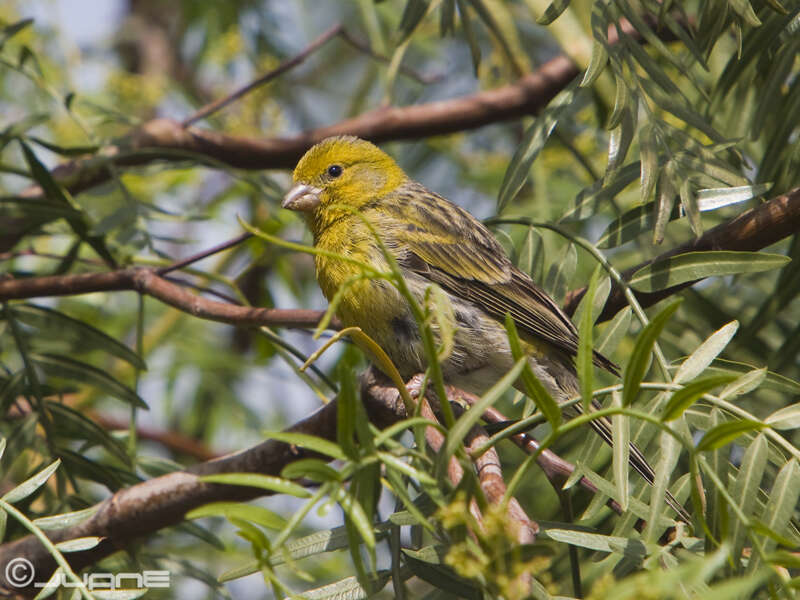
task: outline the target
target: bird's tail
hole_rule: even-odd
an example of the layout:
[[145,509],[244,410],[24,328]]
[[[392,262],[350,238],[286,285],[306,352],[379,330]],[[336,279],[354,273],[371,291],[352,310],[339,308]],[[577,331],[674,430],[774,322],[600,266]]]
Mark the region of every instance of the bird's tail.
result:
[[[642,452],[634,443],[629,442],[629,464],[650,486],[655,485],[655,473]],[[574,397],[580,394],[577,377],[572,369],[559,372],[557,379],[557,384],[561,391],[568,397]],[[611,421],[604,417],[590,421],[591,428],[609,445],[613,447],[612,429]],[[669,491],[665,490],[665,501],[677,514],[680,519],[687,523],[691,523],[691,518],[685,509]],[[582,404],[576,404],[571,408],[578,414],[583,414]],[[597,410],[603,408],[597,400],[593,398],[592,403],[593,409]]]

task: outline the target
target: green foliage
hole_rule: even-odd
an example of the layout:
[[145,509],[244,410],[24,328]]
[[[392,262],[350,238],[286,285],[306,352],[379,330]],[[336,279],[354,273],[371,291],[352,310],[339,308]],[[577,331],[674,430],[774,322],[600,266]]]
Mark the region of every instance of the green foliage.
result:
[[[303,224],[279,205],[288,180],[283,172],[234,170],[217,155],[133,144],[131,129],[166,114],[180,119],[289,59],[328,25],[342,22],[355,45],[337,36],[300,65],[195,125],[232,136],[280,138],[392,105],[424,104],[510,85],[548,57],[564,52],[582,73],[525,124],[495,106],[504,124],[403,143],[386,144],[411,176],[490,221],[517,264],[560,302],[578,287],[590,288],[574,319],[582,334],[578,361],[582,402],[605,401],[604,410],[567,421],[525,360],[513,320],[506,323],[515,365],[467,410],[443,405],[445,428],[414,414],[379,432],[361,404],[358,374],[365,366],[357,336],[343,336],[307,371],[301,365],[326,342],[297,331],[237,328],[201,319],[136,291],[109,289],[74,297],[68,289],[3,300],[0,314],[0,534],[4,543],[32,533],[63,568],[70,553],[95,547],[95,535],[53,545],[43,532],[84,521],[110,492],[270,437],[314,454],[288,465],[279,476],[233,472],[204,477],[206,483],[257,487],[273,497],[256,503],[212,503],[186,515],[190,520],[102,563],[108,569],[170,568],[176,598],[189,578],[205,583],[209,596],[235,595],[236,585],[254,585],[255,593],[312,598],[523,597],[577,596],[576,581],[588,598],[792,598],[797,588],[800,398],[800,239],[790,225],[771,249],[724,246],[647,261],[800,185],[800,9],[796,2],[719,0],[705,2],[603,1],[399,0],[296,4],[265,1],[133,3],[85,53],[58,19],[29,17],[51,3],[11,1],[0,8],[0,281],[103,274],[117,268],[164,267],[240,233],[237,217],[265,235],[167,276],[190,292],[246,306],[323,309],[309,256],[299,253]],[[440,290],[432,289],[424,306],[414,306],[429,358],[451,353],[456,321]],[[274,433],[337,395],[336,440],[300,433]],[[507,486],[498,499],[488,496],[474,461],[492,459],[496,450]],[[551,486],[535,463],[547,449],[574,461],[577,469]],[[627,439],[641,448],[655,470],[654,487],[629,471]],[[683,301],[643,309],[635,299],[699,280],[681,292]],[[590,342],[622,367],[622,381],[592,369]],[[528,541],[507,511],[513,497],[541,531]],[[614,453],[588,434],[587,422],[608,417]],[[628,304],[593,331],[596,318],[619,287]],[[435,362],[422,384],[443,397],[446,384]],[[482,409],[492,407],[509,415],[509,422],[482,425]],[[669,494],[690,510],[692,523],[677,523]],[[522,454],[510,441],[523,433],[540,441]],[[407,294],[395,267],[377,275]],[[487,429],[468,451],[463,444],[484,425]],[[582,476],[598,489],[591,495],[578,485]],[[626,510],[619,516],[606,506],[610,498]],[[426,446],[426,437],[441,440],[438,453]],[[619,272],[636,266],[624,286]],[[234,581],[257,572],[262,580]]]

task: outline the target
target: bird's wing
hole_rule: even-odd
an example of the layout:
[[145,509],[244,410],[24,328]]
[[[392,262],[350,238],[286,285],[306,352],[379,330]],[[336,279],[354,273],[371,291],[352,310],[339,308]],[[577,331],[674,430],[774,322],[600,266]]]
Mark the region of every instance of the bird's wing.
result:
[[[523,334],[545,341],[573,356],[577,353],[578,335],[573,323],[546,293],[510,262],[498,241],[486,227],[464,210],[417,184],[409,184],[382,203],[381,218],[391,220],[381,231],[393,232],[386,240],[402,266],[436,283],[446,290],[479,306],[489,315],[501,321],[509,313]],[[615,364],[596,352],[594,363],[616,374]]]

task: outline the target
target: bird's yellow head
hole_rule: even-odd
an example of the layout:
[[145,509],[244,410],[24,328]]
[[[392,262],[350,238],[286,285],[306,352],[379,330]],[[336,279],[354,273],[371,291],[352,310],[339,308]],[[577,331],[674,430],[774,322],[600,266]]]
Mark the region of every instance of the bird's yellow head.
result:
[[325,139],[311,148],[300,160],[293,173],[293,186],[283,199],[282,207],[305,213],[315,236],[328,224],[348,213],[352,214],[364,205],[381,197],[404,182],[408,177],[391,157],[370,142],[351,136],[338,136]]

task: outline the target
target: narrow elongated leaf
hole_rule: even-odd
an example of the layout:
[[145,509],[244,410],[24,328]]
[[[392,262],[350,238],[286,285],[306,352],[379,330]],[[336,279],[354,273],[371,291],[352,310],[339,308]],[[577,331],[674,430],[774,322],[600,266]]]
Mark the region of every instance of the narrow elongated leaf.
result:
[[43,485],[57,469],[62,461],[58,459],[2,496],[2,500],[9,503],[15,503],[31,495]]
[[86,537],[78,538],[57,543],[56,546],[60,551],[65,553],[81,551],[90,549],[96,546],[101,542],[103,538],[95,536]]
[[551,266],[545,283],[545,287],[555,299],[560,300],[563,296],[568,286],[574,275],[577,263],[577,252],[574,244],[570,243],[567,247],[565,255],[563,260]]
[[[797,460],[792,458],[781,468],[769,493],[769,498],[763,511],[761,521],[765,527],[779,534],[783,533],[787,528],[793,516],[795,508],[800,497],[800,466]],[[746,571],[750,573],[755,572],[761,564],[760,556],[754,555],[748,564]],[[770,538],[763,542],[763,549],[768,552],[775,548],[776,542]]]
[[678,418],[704,394],[709,392],[715,388],[726,384],[736,379],[736,377],[731,375],[713,375],[693,382],[674,393],[664,409],[662,420],[666,422]]
[[570,0],[553,0],[541,16],[536,20],[537,24],[544,26],[551,24],[554,21],[569,7]]
[[47,530],[54,529],[59,529],[73,526],[84,521],[96,513],[98,506],[97,505],[81,510],[62,514],[38,518],[33,521],[35,525],[41,529]]
[[313,435],[290,432],[269,432],[266,437],[289,444],[299,446],[328,456],[335,459],[345,460],[346,456],[340,447],[335,443],[330,441]]
[[555,528],[553,529],[545,529],[543,533],[549,538],[553,540],[588,549],[603,552],[615,552],[643,556],[647,553],[644,544],[639,540],[616,536],[611,536],[581,531]]
[[[45,193],[48,198],[59,203],[77,210],[78,208],[46,167],[42,164],[28,145],[22,139],[18,139],[25,159],[31,171],[32,175]],[[89,227],[82,213],[79,217],[67,218],[68,223],[78,237],[87,242],[95,251],[102,258],[110,265],[116,264],[102,237],[89,235]]]
[[[630,430],[629,421],[625,415],[618,414],[611,417],[612,427],[612,457],[612,468],[614,476],[614,481],[617,493],[616,497],[620,500],[620,506],[623,512],[627,510],[628,500],[630,496],[629,489],[628,469],[630,450]],[[621,395],[615,390],[612,394],[612,407],[622,407]]]
[[768,416],[765,420],[765,424],[775,429],[782,430],[788,430],[800,427],[800,403],[796,403],[778,410]]
[[50,377],[58,377],[84,384],[93,385],[112,396],[124,401],[137,407],[147,409],[147,405],[141,397],[133,390],[114,378],[106,372],[86,363],[62,356],[50,354],[37,354],[30,354],[32,361]]
[[586,87],[593,84],[608,62],[609,56],[605,46],[595,40],[593,44],[590,63],[580,83],[580,87]]
[[[556,402],[533,372],[527,360],[522,373],[522,380],[528,395],[551,424],[554,429],[561,423],[561,410]],[[522,360],[525,356],[513,319],[507,314],[505,323],[512,355],[515,360]]]
[[697,445],[697,450],[701,452],[719,449],[746,433],[762,429],[765,425],[759,421],[745,419],[723,423],[714,427],[705,433]]
[[334,496],[357,532],[361,539],[368,549],[375,548],[376,540],[373,525],[362,506],[355,497],[344,489],[340,487]]
[[426,551],[431,547],[427,547],[417,551],[406,549],[401,550],[404,556],[404,560],[408,568],[419,578],[444,591],[454,595],[458,598],[463,598],[467,600],[480,600],[484,597],[479,588],[475,587],[467,580],[460,577],[450,568],[443,565],[439,559],[435,563],[431,557],[431,553]]
[[703,252],[689,252],[655,262],[637,271],[630,280],[630,285],[639,291],[652,292],[708,277],[764,271],[782,267],[791,260],[786,256],[759,252],[727,251],[707,251]]
[[[764,475],[769,451],[765,434],[759,434],[746,450],[737,476],[730,491],[732,497],[738,504],[742,512],[748,517],[752,515],[757,503],[761,481]],[[736,517],[732,524],[730,538],[733,542],[733,556],[738,559],[744,543],[746,533],[744,523]]]
[[370,578],[365,588],[356,576],[351,576],[321,587],[303,591],[301,597],[310,600],[360,600],[370,598],[382,590],[391,578],[391,572],[387,570],[377,571],[376,576]]
[[410,477],[414,478],[422,483],[426,483],[432,485],[436,484],[436,480],[426,473],[417,469],[408,463],[390,453],[378,451],[376,456],[389,468],[393,468]]
[[485,410],[496,402],[518,379],[527,363],[527,358],[523,356],[517,360],[512,369],[499,380],[468,410],[458,419],[448,433],[444,448],[440,453],[439,460],[446,461],[452,456],[458,446],[462,444],[464,439],[469,431],[482,417]]
[[235,518],[258,524],[273,530],[281,530],[286,524],[286,520],[277,514],[263,507],[237,502],[216,502],[207,504],[187,512],[186,519],[192,519],[203,518],[213,516],[222,516],[230,520]]
[[35,22],[33,18],[26,18],[11,24],[7,25],[0,30],[0,49],[2,49],[6,42],[18,33]]
[[336,482],[341,481],[341,473],[323,461],[315,458],[307,458],[294,461],[282,469],[281,476],[287,479],[297,479],[303,477],[320,482]]
[[44,337],[66,343],[77,350],[83,352],[94,350],[100,350],[108,353],[129,363],[139,369],[146,369],[146,364],[134,351],[110,336],[85,322],[75,319],[55,310],[31,304],[19,304],[13,306],[14,316],[20,321],[30,326],[37,328]]
[[310,492],[303,487],[291,481],[278,477],[255,473],[218,473],[220,474],[207,475],[200,477],[201,481],[210,483],[214,483],[252,487],[268,490],[280,494],[287,494],[301,498],[311,497]]
[[593,327],[594,323],[592,307],[596,291],[600,268],[598,264],[592,275],[585,295],[581,300],[579,307],[582,311],[579,318],[579,341],[576,362],[576,367],[579,379],[584,412],[588,411],[591,405],[593,397]]
[[755,369],[740,376],[722,390],[717,396],[721,399],[730,399],[747,393],[760,386],[766,380],[768,373],[766,367],[759,369]]
[[641,383],[650,363],[650,354],[659,335],[669,319],[677,309],[680,304],[680,299],[665,308],[642,330],[638,336],[630,359],[626,365],[623,375],[623,406],[630,406],[638,394]]
[[[616,247],[634,239],[640,234],[648,231],[653,227],[655,202],[651,202],[638,206],[624,213],[609,224],[596,243],[599,248],[609,248]],[[680,215],[678,208],[674,207],[670,213],[669,220],[676,220]]]
[[473,64],[474,74],[478,75],[481,58],[481,52],[480,45],[473,27],[469,10],[466,0],[456,0],[456,4],[461,21],[463,31],[468,43]]
[[619,343],[624,336],[629,330],[632,313],[630,306],[627,306],[617,314],[611,322],[602,332],[598,339],[597,348],[598,352],[608,357],[612,356],[616,350]]
[[682,383],[690,381],[699,375],[706,369],[728,344],[735,334],[738,329],[739,321],[732,321],[715,332],[710,336],[679,366],[673,378],[673,383]]
[[[800,383],[768,370],[760,385],[767,389],[775,390],[781,393],[790,394],[800,394]],[[721,359],[716,359],[706,371],[710,374],[713,372],[719,373],[726,372],[736,373],[740,375],[751,373],[753,369],[753,365],[739,362]]]
[[772,187],[772,183],[765,183],[752,185],[720,188],[708,188],[698,190],[696,195],[698,206],[701,211],[706,211],[715,210],[722,207],[749,200],[766,192]]
[[402,40],[411,35],[426,14],[430,4],[430,0],[408,0],[401,18],[399,26]]
[[556,96],[526,131],[507,169],[498,194],[497,209],[498,214],[502,213],[507,204],[515,197],[524,184],[528,177],[531,165],[551,134],[560,118],[565,115],[570,107],[574,108],[575,86],[571,85]]
[[58,424],[58,436],[80,440],[88,445],[98,444],[114,455],[117,459],[126,464],[131,464],[130,458],[122,444],[107,431],[82,413],[62,403],[48,400],[44,402]]

